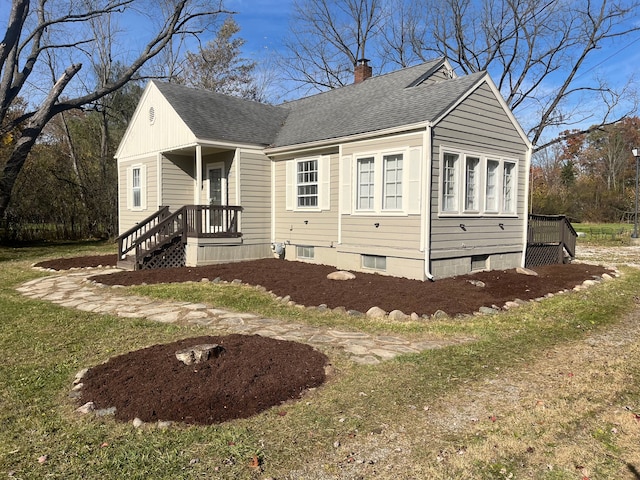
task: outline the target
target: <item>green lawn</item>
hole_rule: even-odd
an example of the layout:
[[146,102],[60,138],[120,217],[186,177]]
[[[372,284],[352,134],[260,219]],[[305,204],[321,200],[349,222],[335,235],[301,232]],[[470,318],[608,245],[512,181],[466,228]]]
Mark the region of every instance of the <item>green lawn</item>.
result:
[[574,223],[572,225],[576,231],[584,234],[584,236],[578,238],[578,242],[590,245],[629,245],[632,232],[633,234],[634,225],[625,223],[616,224],[610,223],[603,224],[597,223]]
[[[634,298],[640,285],[640,272],[629,268],[621,279],[496,315],[434,322],[406,328],[406,334],[476,335],[478,342],[403,357],[374,366],[357,366],[335,351],[328,352],[336,373],[328,383],[297,402],[281,406],[251,418],[208,427],[175,425],[164,431],[148,425],[140,429],[106,418],[79,417],[67,397],[75,373],[82,368],[100,363],[112,356],[149,345],[207,333],[206,328],[168,325],[82,312],[23,297],[14,288],[24,281],[46,274],[29,268],[34,261],[62,256],[113,252],[113,245],[69,244],[12,249],[0,248],[0,353],[0,474],[6,478],[113,479],[278,478],[533,478],[556,479],[592,478],[628,478],[630,466],[640,469],[640,422],[626,423],[625,405],[640,410],[639,339],[614,347],[604,366],[588,366],[602,346],[593,347],[593,356],[561,358],[569,352],[584,352],[583,339],[605,329],[622,328],[621,319],[636,308]],[[516,383],[528,375],[548,375],[554,381],[570,382],[567,369],[580,378],[564,389],[553,386],[534,392],[521,392],[521,399],[534,394],[544,399],[544,416],[532,420],[520,410],[529,403],[509,402],[497,413],[458,424],[438,421],[480,406],[500,404],[500,399],[486,396],[497,385]],[[149,295],[186,297],[189,290],[145,287]],[[248,465],[255,454],[262,461],[260,472]],[[295,318],[299,310],[281,311],[282,318]],[[252,302],[238,297],[238,304],[249,308]],[[269,307],[276,316],[281,307]],[[614,408],[622,420],[611,417]],[[349,319],[335,319],[344,325]]]

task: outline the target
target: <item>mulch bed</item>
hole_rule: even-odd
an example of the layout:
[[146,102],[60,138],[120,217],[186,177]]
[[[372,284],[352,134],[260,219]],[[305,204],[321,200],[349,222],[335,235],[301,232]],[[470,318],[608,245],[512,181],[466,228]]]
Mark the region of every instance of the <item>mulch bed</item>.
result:
[[[116,407],[115,418],[125,422],[138,418],[145,422],[176,421],[192,424],[210,424],[248,417],[286,401],[298,399],[306,390],[320,386],[325,380],[326,356],[307,345],[257,336],[258,335],[235,335],[191,338],[165,345],[157,345],[113,358],[104,364],[91,368],[82,381],[81,402],[93,401],[98,409]],[[202,267],[117,272],[90,278],[107,285],[132,285],[221,279],[230,282],[237,278],[250,285],[260,285],[280,296],[288,295],[297,303],[309,306],[324,304],[331,308],[340,306],[364,312],[374,305],[388,311],[399,309],[406,313],[431,314],[441,309],[450,315],[474,313],[482,306],[500,306],[513,299],[529,300],[573,287],[609,271],[601,266],[585,264],[552,265],[536,268],[537,276],[522,275],[513,270],[484,272],[427,282],[357,272],[355,280],[333,281],[325,277],[334,267],[273,259],[260,260]],[[202,343],[217,343],[224,347],[225,353],[204,363],[187,366],[175,359],[176,350]],[[116,256],[108,255],[41,262],[38,267],[64,269],[115,265]],[[485,286],[477,286],[469,281],[483,282]]]
[[[233,334],[226,336],[208,336],[185,339],[169,344],[157,345],[112,358],[107,362],[90,369],[82,380],[82,403],[93,401],[97,410],[116,407],[115,416],[117,420],[128,421],[138,418],[144,422],[175,421],[191,424],[210,424],[248,417],[289,400],[299,399],[306,390],[322,385],[325,380],[325,366],[328,360],[325,355],[304,344],[252,335]],[[186,365],[175,358],[175,352],[199,344],[218,344],[225,349],[219,356],[198,364]]]
[[[236,279],[250,285],[260,285],[282,297],[289,295],[294,302],[307,306],[325,305],[329,308],[342,307],[346,309],[365,312],[375,305],[388,312],[396,309],[404,312],[430,315],[440,310],[452,315],[473,313],[483,306],[501,306],[514,299],[529,300],[566,289],[571,289],[585,280],[600,276],[608,271],[605,267],[587,264],[552,265],[535,268],[538,276],[521,275],[514,270],[495,270],[426,282],[366,273],[356,273],[356,279],[345,281],[327,280],[327,274],[336,270],[335,267],[274,259],[264,259],[251,261],[207,266],[120,272],[90,277],[95,281],[108,285],[134,285],[194,281],[219,279],[230,282]],[[484,287],[474,286],[469,280],[484,282]]]

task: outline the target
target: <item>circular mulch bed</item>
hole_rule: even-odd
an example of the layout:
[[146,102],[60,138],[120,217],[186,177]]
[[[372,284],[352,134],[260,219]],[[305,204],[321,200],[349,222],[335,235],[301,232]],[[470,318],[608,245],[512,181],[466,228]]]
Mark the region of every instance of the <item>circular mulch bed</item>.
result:
[[[308,345],[253,335],[232,334],[227,336],[207,336],[185,339],[172,343],[153,346],[112,358],[105,363],[91,368],[82,379],[81,402],[94,402],[96,409],[116,408],[115,417],[123,422],[138,418],[144,422],[175,421],[191,424],[212,424],[251,416],[286,401],[300,398],[306,390],[322,385],[326,379],[325,368],[328,358]],[[203,362],[186,365],[175,358],[176,351],[200,344],[219,344],[224,350],[220,355]]]

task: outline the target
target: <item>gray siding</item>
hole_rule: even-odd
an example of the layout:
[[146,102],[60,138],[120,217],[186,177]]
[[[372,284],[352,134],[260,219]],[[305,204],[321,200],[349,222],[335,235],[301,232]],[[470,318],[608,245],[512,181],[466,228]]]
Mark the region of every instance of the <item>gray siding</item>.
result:
[[275,177],[275,196],[274,200],[275,218],[274,241],[283,242],[287,241],[294,245],[304,245],[330,247],[336,244],[338,239],[338,219],[339,169],[338,154],[334,152],[330,156],[330,209],[325,211],[290,211],[286,209],[286,160],[274,161]]
[[194,175],[195,159],[191,156],[166,155],[162,157],[161,168],[162,168],[161,177],[162,186],[161,193],[161,205],[169,206],[172,212],[184,205],[193,204],[194,198]]
[[[441,121],[434,128],[432,147],[431,194],[431,259],[460,257],[522,251],[524,226],[527,219],[525,208],[526,181],[527,175],[526,155],[527,147],[489,87],[483,84]],[[440,216],[439,211],[441,183],[440,168],[440,146],[459,149],[469,153],[474,153],[517,161],[517,180],[516,215],[496,215],[474,216],[470,215]]]
[[[243,208],[241,219],[241,228],[244,243],[248,245],[263,243],[270,243],[271,237],[271,160],[259,151],[242,149],[240,153],[240,163],[239,167],[240,175],[240,204]],[[230,175],[229,185],[236,183],[230,180],[235,177]],[[235,197],[235,191],[231,197],[232,192],[230,189],[230,200]],[[235,176],[238,166],[233,171]]]

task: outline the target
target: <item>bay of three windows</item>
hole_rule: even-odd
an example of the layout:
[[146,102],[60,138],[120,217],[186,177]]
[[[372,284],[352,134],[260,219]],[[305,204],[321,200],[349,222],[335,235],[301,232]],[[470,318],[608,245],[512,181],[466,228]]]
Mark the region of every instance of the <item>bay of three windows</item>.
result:
[[441,203],[441,214],[515,214],[516,192],[516,161],[446,150],[442,152]]

